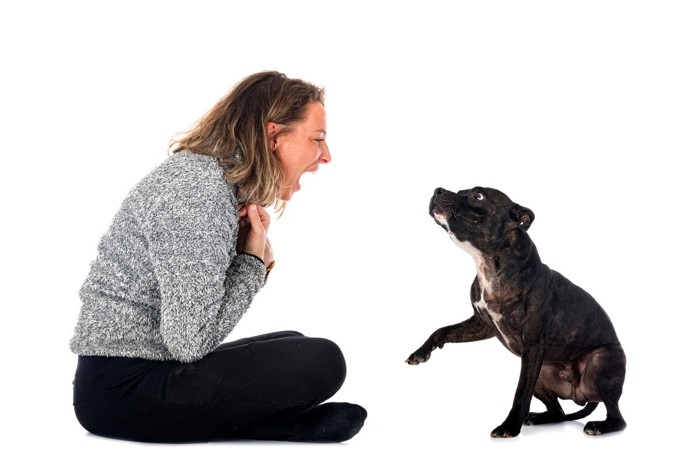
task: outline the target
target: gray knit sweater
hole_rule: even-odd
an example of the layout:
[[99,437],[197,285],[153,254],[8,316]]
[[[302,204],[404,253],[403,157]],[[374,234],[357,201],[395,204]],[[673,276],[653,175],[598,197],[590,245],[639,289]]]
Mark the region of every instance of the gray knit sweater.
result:
[[238,214],[235,192],[224,179],[223,171],[214,158],[183,151],[172,155],[131,190],[99,244],[98,254],[80,291],[82,305],[74,335],[70,343],[71,350],[78,355],[132,357],[159,360],[195,361],[213,350],[227,337],[264,284],[265,266],[254,256],[236,253]]

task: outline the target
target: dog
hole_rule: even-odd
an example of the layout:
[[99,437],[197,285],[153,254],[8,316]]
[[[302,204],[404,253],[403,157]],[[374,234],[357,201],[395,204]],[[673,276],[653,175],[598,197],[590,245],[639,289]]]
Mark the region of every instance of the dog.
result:
[[[491,432],[491,437],[515,437],[520,433],[522,425],[533,425],[575,420],[589,416],[601,401],[608,411],[604,421],[590,421],[583,427],[587,435],[599,435],[623,430],[626,426],[618,405],[622,392],[626,368],[626,358],[610,318],[591,295],[543,263],[527,231],[534,220],[534,211],[514,203],[507,195],[496,189],[477,187],[455,193],[441,188],[436,189],[430,201],[429,213],[457,245],[471,255],[476,265],[476,277],[471,287],[472,316],[463,322],[438,329],[405,361],[412,366],[428,361],[432,351],[449,343],[469,342],[496,337],[508,350],[521,358],[521,368],[512,408],[503,422]],[[584,408],[565,415],[558,398],[571,400]],[[529,411],[533,395],[545,404],[546,412],[534,413]]]

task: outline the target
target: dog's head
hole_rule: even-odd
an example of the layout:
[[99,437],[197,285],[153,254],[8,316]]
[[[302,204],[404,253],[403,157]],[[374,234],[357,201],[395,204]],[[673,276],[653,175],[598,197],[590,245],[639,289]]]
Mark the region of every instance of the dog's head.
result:
[[430,201],[429,212],[436,222],[445,229],[456,244],[474,255],[474,249],[483,254],[490,254],[503,248],[504,244],[513,243],[518,239],[518,235],[526,232],[534,220],[534,212],[515,203],[508,196],[496,189],[477,187],[467,190],[462,190],[455,193],[437,187]]

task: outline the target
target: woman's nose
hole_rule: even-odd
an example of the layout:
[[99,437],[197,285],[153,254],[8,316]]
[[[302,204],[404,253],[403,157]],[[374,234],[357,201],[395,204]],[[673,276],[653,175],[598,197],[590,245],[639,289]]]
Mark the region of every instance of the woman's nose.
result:
[[330,163],[332,159],[329,148],[325,141],[322,142],[321,150],[321,154],[320,158],[321,162],[326,163]]

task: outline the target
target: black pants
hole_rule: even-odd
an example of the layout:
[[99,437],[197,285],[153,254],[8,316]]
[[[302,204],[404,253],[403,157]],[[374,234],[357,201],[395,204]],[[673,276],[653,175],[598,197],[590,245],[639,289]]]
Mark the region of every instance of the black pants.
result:
[[297,332],[285,331],[225,343],[201,360],[187,364],[174,361],[154,361],[141,359],[110,357],[79,357],[74,384],[74,407],[77,418],[85,429],[97,435],[141,441],[162,442],[205,441],[218,438],[244,437],[257,428],[291,420],[331,397],[342,386],[346,373],[345,359],[337,345],[326,339],[306,337]]

